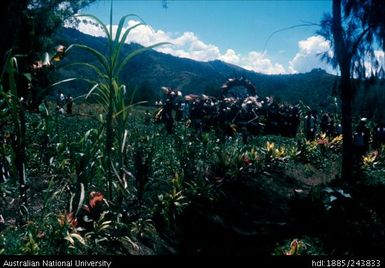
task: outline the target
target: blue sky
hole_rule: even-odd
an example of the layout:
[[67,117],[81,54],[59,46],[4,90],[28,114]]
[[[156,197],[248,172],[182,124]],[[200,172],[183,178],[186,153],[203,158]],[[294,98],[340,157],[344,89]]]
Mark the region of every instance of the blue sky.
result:
[[[149,25],[147,30],[142,26],[133,31],[131,41],[149,45],[153,42],[164,41],[170,41],[176,45],[165,48],[160,48],[159,51],[183,57],[206,61],[216,59],[225,61],[256,71],[266,73],[288,73],[305,72],[317,67],[321,67],[331,71],[330,67],[318,60],[316,54],[330,50],[329,42],[316,35],[317,26],[297,28],[278,33],[271,38],[264,52],[264,44],[271,33],[279,29],[303,23],[304,21],[318,23],[324,13],[331,11],[331,0],[317,1],[215,1],[198,1],[176,0],[167,2],[168,9],[162,8],[162,0],[145,1],[117,0],[114,4],[114,19],[113,24],[117,24],[120,17],[129,13],[134,13],[138,15]],[[104,22],[109,23],[109,1],[102,0],[97,2],[81,12],[90,13],[100,17]],[[90,25],[80,25],[80,30],[87,33],[98,35],[97,31],[91,29]],[[137,21],[131,20],[127,25],[132,25]]]

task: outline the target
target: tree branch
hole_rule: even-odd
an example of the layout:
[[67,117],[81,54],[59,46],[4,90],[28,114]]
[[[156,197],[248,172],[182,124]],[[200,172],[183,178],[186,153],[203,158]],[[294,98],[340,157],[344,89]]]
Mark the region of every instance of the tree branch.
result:
[[267,44],[272,37],[277,33],[288,30],[301,27],[314,26],[319,26],[319,24],[314,23],[310,22],[306,22],[306,23],[295,25],[276,30],[277,31],[272,32],[266,40],[263,48],[263,52],[264,54]]
[[352,57],[355,53],[360,43],[366,34],[369,32],[370,28],[371,27],[369,27],[365,29],[357,39],[355,43],[354,43],[350,52],[351,54],[350,56]]

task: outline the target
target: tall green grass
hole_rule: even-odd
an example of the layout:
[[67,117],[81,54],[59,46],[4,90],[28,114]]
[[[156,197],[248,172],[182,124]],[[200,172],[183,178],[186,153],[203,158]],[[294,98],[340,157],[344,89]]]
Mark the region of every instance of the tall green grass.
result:
[[[127,55],[122,55],[121,50],[126,41],[129,34],[132,30],[144,24],[143,21],[125,30],[124,25],[127,18],[132,17],[142,20],[135,14],[129,14],[121,18],[114,34],[112,25],[113,11],[113,1],[111,1],[110,16],[110,23],[109,27],[103,23],[100,19],[93,15],[79,15],[75,16],[88,18],[96,22],[102,29],[107,39],[107,50],[105,54],[90,47],[82,44],[74,44],[68,47],[66,53],[75,48],[81,49],[93,55],[97,60],[97,64],[92,64],[84,62],[78,62],[73,65],[82,65],[92,69],[96,74],[96,79],[86,79],[93,85],[87,97],[92,94],[95,96],[98,102],[103,108],[105,115],[100,117],[102,123],[105,131],[105,140],[104,145],[105,161],[106,179],[108,187],[109,198],[112,199],[113,179],[114,173],[118,179],[122,176],[119,170],[123,168],[125,156],[125,145],[126,137],[128,132],[127,125],[131,105],[126,103],[126,97],[125,86],[118,80],[123,69],[133,57],[143,52],[168,43],[158,43],[151,46],[138,49]],[[120,166],[117,170],[114,164],[115,159],[120,159]]]
[[26,129],[24,109],[23,110],[22,100],[17,87],[17,77],[19,74],[17,58],[12,55],[12,50],[9,50],[7,56],[6,61],[0,79],[0,93],[2,104],[4,108],[2,111],[4,118],[10,120],[13,130],[9,137],[12,147],[12,152],[13,150],[11,165],[12,174],[11,178],[18,179],[19,185],[20,203],[19,210],[22,222],[24,222],[27,218],[28,211],[27,206],[27,197],[26,186],[25,153],[25,135]]

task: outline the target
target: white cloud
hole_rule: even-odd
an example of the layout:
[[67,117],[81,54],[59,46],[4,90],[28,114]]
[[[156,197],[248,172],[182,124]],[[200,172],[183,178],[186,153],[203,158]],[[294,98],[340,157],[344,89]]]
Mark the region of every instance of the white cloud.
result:
[[285,69],[282,65],[277,63],[273,64],[271,60],[267,58],[265,54],[255,51],[250,52],[245,56],[240,55],[242,54],[238,54],[232,49],[228,49],[225,53],[218,58],[223,61],[237,65],[238,65],[248,70],[268,74],[281,74],[286,73]]
[[[245,55],[238,54],[234,49],[227,49],[225,53],[221,53],[220,49],[216,46],[212,44],[208,44],[203,41],[193,32],[186,32],[179,34],[168,33],[161,30],[157,30],[148,25],[144,25],[133,29],[128,36],[126,42],[128,43],[132,42],[140,44],[144,46],[149,46],[161,42],[169,42],[173,44],[154,48],[158,51],[180,57],[201,61],[219,60],[240,66],[246,69],[262,73],[270,74],[287,73],[282,64],[273,63],[266,55],[256,51],[252,51]],[[102,29],[92,22],[84,20],[78,26],[78,30],[84,33],[95,36],[104,36]],[[129,20],[124,30],[135,25],[140,21],[133,20]],[[118,25],[113,25],[113,33],[115,33]]]
[[381,50],[375,50],[374,53],[375,56],[378,61],[383,62],[384,62],[385,56],[385,52]]
[[380,71],[380,68],[385,68],[385,52],[382,50],[376,50],[372,51],[374,52],[374,58],[372,58],[373,55],[370,55],[368,52],[367,58],[364,59],[365,73],[366,77],[370,77],[372,74]]
[[382,68],[385,69],[385,52],[382,50],[375,50],[374,53],[375,58],[377,62],[377,67],[376,65],[375,71],[379,71],[381,67]]
[[271,59],[266,58],[266,55],[262,53],[254,51],[252,51],[248,53],[247,57],[242,58],[242,64],[245,69],[251,70],[268,74],[283,74],[287,72],[283,66],[283,65],[276,63],[272,63]]
[[[315,68],[321,68],[332,74],[338,73],[330,65],[323,61],[322,62],[320,54],[327,53],[329,54],[329,57],[333,57],[333,51],[330,45],[330,41],[319,35],[315,35],[310,37],[305,40],[302,40],[298,42],[299,51],[296,54],[290,62],[289,60],[288,73],[299,73],[308,72]],[[372,59],[368,53],[368,57],[364,59],[365,73],[366,76],[370,76],[372,72],[377,71],[383,66],[385,65],[385,55],[384,51],[380,50],[374,50],[374,59]],[[373,60],[377,61],[377,64],[375,66]]]
[[329,53],[331,57],[333,54],[330,44],[330,41],[319,35],[315,35],[310,37],[305,40],[302,40],[298,42],[299,51],[297,53],[291,61],[289,61],[289,65],[288,69],[290,73],[299,73],[308,72],[315,68],[320,68],[324,69],[328,72],[335,73],[331,66],[325,62],[321,61],[321,54],[325,53]]
[[219,57],[219,59],[225,62],[231,63],[232,64],[239,65],[241,60],[241,55],[236,53],[233,49],[226,49],[228,50],[224,54]]
[[[175,33],[169,33],[161,30],[157,30],[148,25],[142,25],[132,30],[128,36],[126,43],[132,42],[140,44],[144,46],[149,46],[161,42],[170,42],[172,45],[161,46],[154,49],[174,56],[201,61],[221,60],[228,63],[234,64],[249,70],[261,73],[270,74],[301,73],[310,71],[314,68],[321,68],[330,73],[336,73],[328,63],[321,61],[320,54],[327,52],[331,57],[333,53],[330,46],[330,42],[323,37],[318,35],[311,36],[304,40],[298,41],[298,46],[299,50],[288,64],[286,69],[283,64],[273,62],[266,54],[256,51],[251,51],[244,55],[238,53],[233,49],[227,49],[223,54],[216,45],[205,43],[193,32]],[[95,36],[104,36],[102,29],[92,22],[81,21],[78,28],[81,32]],[[139,23],[139,21],[133,20],[129,20],[124,30]],[[383,51],[377,51],[376,58],[384,59]],[[288,52],[284,50],[279,50],[280,55]],[[113,25],[114,34],[118,25]]]

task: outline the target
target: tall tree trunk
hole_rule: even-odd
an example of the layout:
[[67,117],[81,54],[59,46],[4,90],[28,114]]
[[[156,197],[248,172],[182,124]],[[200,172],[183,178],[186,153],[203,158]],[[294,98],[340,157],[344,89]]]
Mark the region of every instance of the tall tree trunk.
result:
[[350,74],[351,60],[351,55],[348,50],[343,34],[341,10],[341,0],[333,0],[333,22],[332,29],[335,46],[334,45],[335,51],[334,52],[340,68],[341,74],[341,85],[340,85],[342,122],[343,145],[342,164],[341,176],[342,180],[347,181],[352,179],[353,171],[353,161],[352,138],[352,105],[353,91]]
[[[352,130],[352,87],[350,77],[350,72],[344,71],[344,75],[341,70],[341,100],[342,124],[343,144],[342,163],[341,178],[345,181],[351,180],[353,175],[353,155]],[[351,64],[347,64],[349,68]]]

